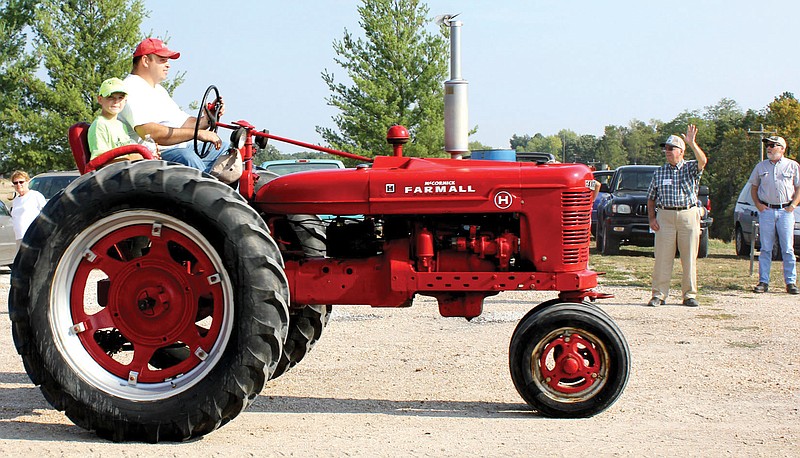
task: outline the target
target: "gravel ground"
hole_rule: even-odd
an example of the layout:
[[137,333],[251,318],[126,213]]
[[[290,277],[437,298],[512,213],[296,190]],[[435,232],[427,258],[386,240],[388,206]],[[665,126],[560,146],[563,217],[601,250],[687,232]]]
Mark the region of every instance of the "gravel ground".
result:
[[800,337],[796,323],[800,300],[784,293],[757,295],[745,292],[702,297],[700,309],[669,305],[653,309],[642,306],[650,292],[631,288],[603,288],[617,297],[598,302],[619,324],[629,343],[633,361],[630,381],[620,400],[607,411],[590,419],[558,420],[544,418],[529,410],[515,390],[508,371],[508,343],[518,320],[535,305],[555,295],[541,292],[505,293],[486,300],[484,314],[472,321],[441,317],[432,298],[418,298],[410,309],[376,309],[358,306],[335,306],[333,317],[320,342],[301,364],[269,383],[251,407],[232,422],[206,437],[180,444],[111,444],[73,425],[63,414],[52,409],[29,381],[12,342],[6,307],[9,273],[0,271],[1,320],[0,385],[0,451],[6,456],[458,456],[800,456],[800,361]]

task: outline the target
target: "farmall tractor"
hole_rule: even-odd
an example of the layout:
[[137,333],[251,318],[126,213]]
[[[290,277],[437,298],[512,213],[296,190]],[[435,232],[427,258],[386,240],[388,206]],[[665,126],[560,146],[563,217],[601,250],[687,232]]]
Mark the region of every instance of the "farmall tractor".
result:
[[[301,361],[320,336],[335,304],[363,304],[375,307],[408,307],[417,294],[435,297],[442,316],[472,318],[481,315],[484,298],[506,291],[549,290],[558,296],[534,307],[520,320],[509,345],[510,376],[521,397],[542,416],[587,417],[603,411],[620,397],[630,372],[629,350],[621,331],[604,311],[589,302],[597,298],[597,274],[588,269],[592,173],[582,164],[548,164],[404,157],[401,150],[409,135],[403,126],[391,126],[387,138],[395,154],[368,159],[277,137],[242,121],[211,126],[231,130],[231,144],[240,147],[245,169],[235,188],[197,170],[158,160],[104,164],[110,158],[141,146],[130,146],[88,162],[84,123],[72,127],[69,138],[82,175],[47,205],[26,234],[13,268],[9,304],[14,340],[32,382],[40,387],[47,401],[78,425],[114,440],[184,440],[211,432],[236,417],[262,390],[267,380],[281,375]],[[255,145],[269,139],[282,140],[373,163],[358,168],[307,172],[278,177],[252,168]],[[465,111],[446,99],[449,135],[467,124],[451,114]],[[453,78],[445,93],[465,101],[463,80]],[[214,96],[207,90],[200,111],[215,120]],[[318,213],[337,216],[327,225],[318,220]]]

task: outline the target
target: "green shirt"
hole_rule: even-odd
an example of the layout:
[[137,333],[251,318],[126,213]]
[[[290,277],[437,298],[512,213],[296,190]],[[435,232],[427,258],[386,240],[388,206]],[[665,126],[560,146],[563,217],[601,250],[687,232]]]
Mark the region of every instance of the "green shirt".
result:
[[122,146],[134,143],[122,122],[116,118],[109,120],[101,115],[97,117],[91,125],[88,132],[88,141],[91,154],[90,160],[109,150]]

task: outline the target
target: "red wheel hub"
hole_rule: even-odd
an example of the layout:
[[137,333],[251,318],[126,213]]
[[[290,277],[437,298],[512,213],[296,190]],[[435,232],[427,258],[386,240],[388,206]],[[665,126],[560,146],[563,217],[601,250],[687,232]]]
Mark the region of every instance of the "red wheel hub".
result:
[[[221,334],[223,293],[220,278],[210,258],[189,238],[174,230],[156,225],[131,225],[111,232],[86,250],[73,278],[70,301],[74,327],[87,351],[97,363],[117,376],[132,382],[161,382],[181,375],[201,364]],[[181,358],[172,357],[167,364],[154,362],[162,352],[182,350]],[[107,288],[97,288],[98,294],[93,294],[94,282],[107,283]],[[99,338],[100,334],[114,338]]]
[[556,391],[567,394],[572,394],[581,392],[592,386],[597,381],[601,368],[601,359],[597,348],[588,340],[577,334],[565,334],[559,336],[548,343],[539,358],[539,368],[546,384]]

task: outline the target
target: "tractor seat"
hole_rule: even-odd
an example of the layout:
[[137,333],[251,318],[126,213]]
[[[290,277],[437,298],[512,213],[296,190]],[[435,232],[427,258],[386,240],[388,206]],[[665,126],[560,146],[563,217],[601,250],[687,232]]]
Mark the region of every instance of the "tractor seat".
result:
[[88,140],[88,131],[91,124],[84,122],[80,122],[73,125],[69,128],[68,135],[69,144],[78,169],[82,175],[91,172],[109,163],[117,157],[133,153],[137,153],[146,159],[153,159],[153,155],[151,151],[142,145],[136,144],[127,145],[110,150],[90,160],[91,155]]

